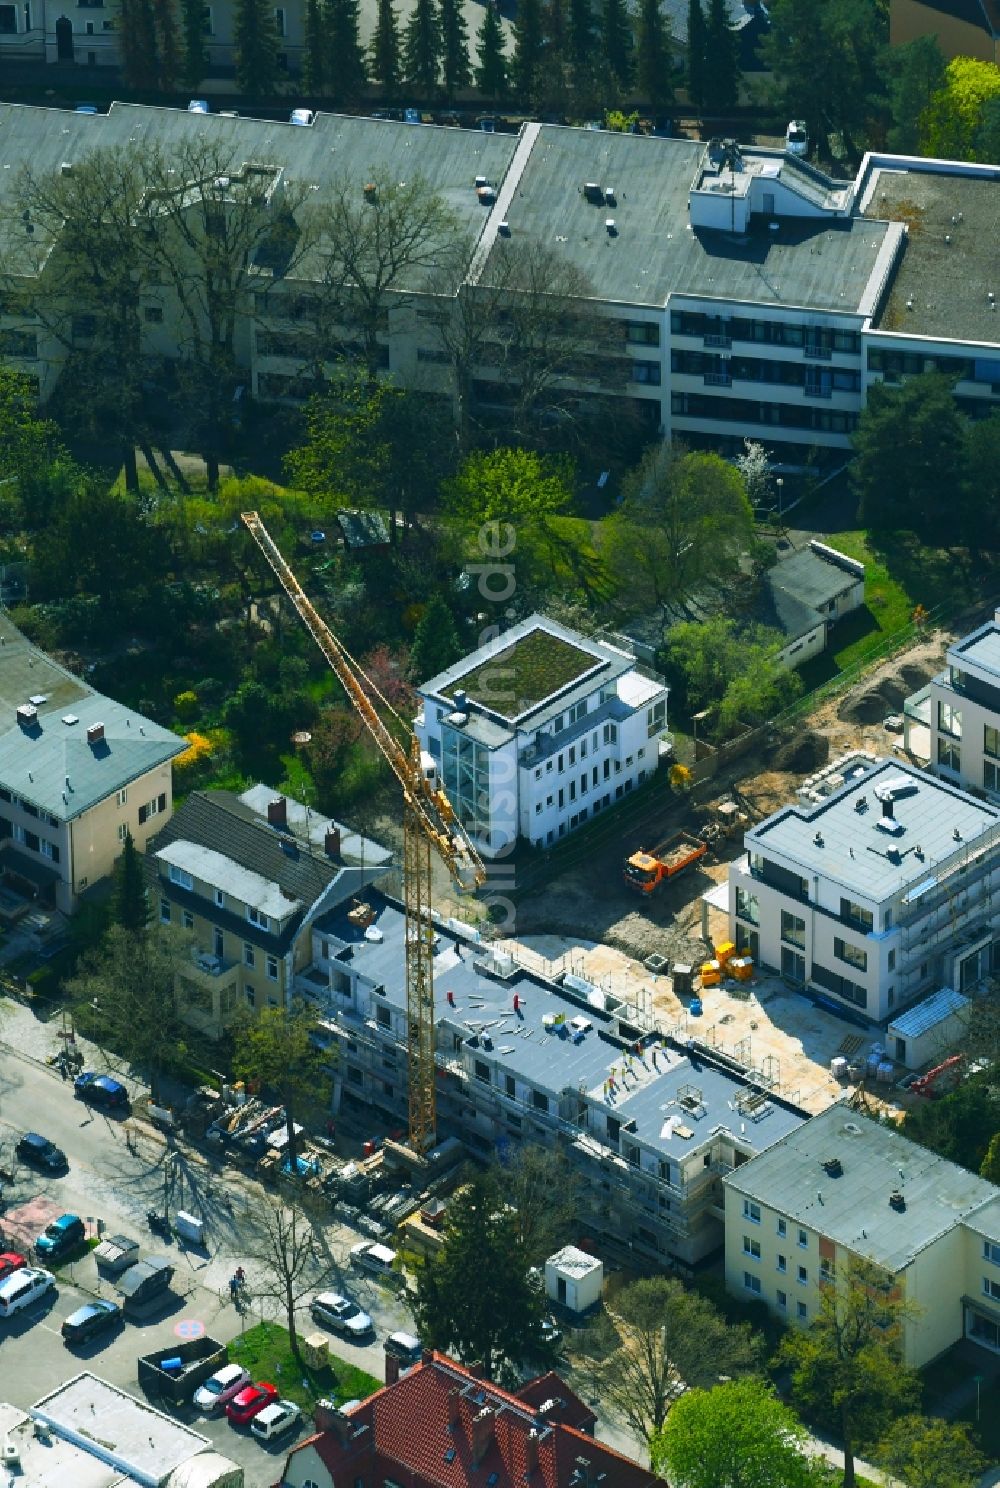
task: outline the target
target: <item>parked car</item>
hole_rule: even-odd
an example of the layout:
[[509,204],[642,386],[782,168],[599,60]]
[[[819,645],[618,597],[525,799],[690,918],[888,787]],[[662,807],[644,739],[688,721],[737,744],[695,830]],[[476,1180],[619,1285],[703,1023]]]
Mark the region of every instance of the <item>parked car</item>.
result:
[[314,1297],[310,1305],[310,1312],[313,1319],[334,1331],[349,1337],[358,1338],[371,1334],[373,1330],[372,1318],[356,1304],[341,1294],[326,1291]]
[[97,115],[99,111],[98,107],[91,103],[79,103],[74,107],[74,112],[85,115]]
[[191,99],[187,107],[189,112],[201,114],[206,114],[210,113],[210,107],[207,101],[202,99]]
[[252,1434],[264,1441],[269,1441],[283,1434],[294,1426],[300,1418],[301,1413],[298,1405],[286,1399],[279,1399],[266,1406],[252,1419],[250,1427]]
[[230,1364],[219,1370],[208,1378],[194,1393],[193,1402],[196,1407],[207,1413],[213,1412],[226,1405],[243,1389],[251,1382],[249,1372],[240,1365]]
[[0,1282],[16,1271],[28,1266],[27,1258],[17,1252],[9,1251],[0,1253]]
[[315,112],[309,108],[299,107],[291,111],[289,122],[295,125],[304,126],[309,126],[314,122],[315,116]]
[[0,1319],[6,1319],[23,1310],[39,1300],[56,1287],[56,1280],[52,1273],[42,1268],[27,1267],[14,1272],[0,1284]]
[[80,1307],[61,1324],[61,1334],[67,1345],[75,1345],[87,1342],[92,1338],[113,1330],[120,1325],[123,1319],[121,1308],[113,1301],[98,1299]]
[[786,127],[785,148],[788,153],[801,157],[807,155],[809,146],[807,129],[805,123],[799,120],[791,120]]
[[386,1337],[383,1344],[384,1352],[396,1358],[405,1367],[410,1367],[420,1362],[423,1351],[423,1345],[417,1336],[404,1331],[396,1331]]
[[396,1260],[396,1253],[388,1247],[377,1242],[363,1241],[351,1247],[350,1254],[350,1262],[355,1268],[365,1270],[387,1279],[395,1279],[394,1267]]
[[57,1260],[76,1248],[86,1237],[86,1231],[82,1219],[74,1214],[66,1213],[53,1220],[37,1238],[34,1243],[35,1254],[40,1258],[51,1262]]
[[47,1138],[36,1132],[27,1132],[17,1142],[15,1152],[19,1159],[52,1172],[63,1172],[68,1166],[65,1153]]
[[231,1399],[225,1408],[227,1417],[232,1425],[246,1425],[267,1406],[278,1399],[278,1392],[274,1384],[264,1381],[246,1386]]
[[121,1083],[108,1076],[89,1071],[77,1076],[74,1082],[74,1094],[89,1103],[115,1109],[129,1108],[130,1100],[126,1087]]

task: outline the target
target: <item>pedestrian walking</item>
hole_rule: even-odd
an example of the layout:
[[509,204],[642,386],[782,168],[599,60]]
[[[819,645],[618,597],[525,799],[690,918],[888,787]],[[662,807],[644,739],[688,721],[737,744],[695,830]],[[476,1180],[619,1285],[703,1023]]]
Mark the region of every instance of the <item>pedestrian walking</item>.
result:
[[231,1300],[235,1305],[237,1302],[240,1282],[235,1274],[230,1279],[229,1283]]

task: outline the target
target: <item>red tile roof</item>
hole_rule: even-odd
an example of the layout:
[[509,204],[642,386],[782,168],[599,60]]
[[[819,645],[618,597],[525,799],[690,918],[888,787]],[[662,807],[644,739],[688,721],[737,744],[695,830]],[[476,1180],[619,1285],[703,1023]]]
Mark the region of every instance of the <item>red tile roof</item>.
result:
[[[352,1436],[345,1442],[334,1428],[317,1434],[293,1449],[291,1455],[312,1445],[335,1481],[376,1475],[398,1481],[403,1488],[520,1488],[564,1488],[593,1488],[603,1473],[608,1488],[651,1488],[659,1482],[650,1471],[567,1423],[565,1418],[593,1420],[593,1414],[553,1372],[529,1383],[518,1396],[481,1380],[445,1356],[435,1353],[392,1385],[384,1388],[351,1412]],[[554,1396],[563,1399],[564,1407],[540,1417],[537,1407]],[[482,1433],[482,1449],[477,1462],[474,1440]],[[531,1468],[530,1457],[537,1449],[537,1467]]]
[[553,1409],[546,1413],[548,1418],[574,1427],[583,1432],[592,1433],[596,1422],[596,1415],[565,1382],[552,1370],[524,1384],[517,1392],[518,1398],[536,1411],[550,1402],[555,1402]]

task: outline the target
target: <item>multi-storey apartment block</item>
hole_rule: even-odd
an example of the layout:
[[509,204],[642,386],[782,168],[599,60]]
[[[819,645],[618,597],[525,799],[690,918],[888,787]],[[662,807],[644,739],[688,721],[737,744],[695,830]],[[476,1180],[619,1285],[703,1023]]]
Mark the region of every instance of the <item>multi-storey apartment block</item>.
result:
[[946,655],[946,669],[906,702],[904,709],[904,739],[908,748],[916,749],[927,733],[930,768],[941,777],[996,802],[1000,802],[1000,620],[997,616],[950,646]]
[[[870,383],[938,367],[956,376],[956,398],[974,418],[1000,407],[1000,344],[992,294],[996,177],[992,166],[868,154],[854,180],[835,180],[785,152],[526,123],[517,136],[319,114],[311,127],[116,104],[103,116],[0,105],[6,164],[0,186],[0,207],[14,224],[24,221],[13,196],[20,166],[30,160],[36,173],[67,171],[95,147],[120,148],[142,137],[166,151],[208,139],[231,153],[227,180],[235,191],[249,170],[265,171],[274,184],[261,198],[279,202],[285,180],[323,192],[342,180],[356,181],[359,203],[372,179],[425,180],[455,214],[465,257],[447,290],[414,273],[385,295],[377,334],[381,369],[400,383],[458,403],[457,369],[441,334],[442,323],[503,278],[505,254],[549,250],[585,277],[587,305],[613,322],[615,337],[580,349],[556,375],[563,407],[581,417],[606,413],[609,399],[626,399],[640,424],[686,441],[736,451],[746,435],[762,440],[778,462],[801,463],[808,450],[846,450]],[[285,275],[263,262],[248,263],[233,340],[246,392],[272,402],[305,396],[311,370],[349,349],[359,330],[347,320],[317,333],[316,297],[321,287],[316,255],[306,255]],[[0,354],[38,379],[43,396],[54,387],[71,341],[10,307],[0,319]],[[516,392],[517,366],[493,354],[487,337],[461,382],[480,417],[503,419]],[[142,285],[144,348],[151,358],[181,356],[186,337],[162,285]],[[58,261],[18,228],[7,235],[11,289],[43,294]],[[81,333],[100,306],[73,306]],[[921,231],[908,228],[915,206]]]
[[537,847],[549,845],[622,798],[656,769],[666,725],[667,686],[638,663],[631,654],[605,642],[587,638],[537,614],[516,625],[417,689],[422,705],[415,727],[423,750],[436,769],[462,823],[488,856],[504,852],[520,835]]
[[1000,965],[1000,810],[908,764],[855,755],[830,795],[811,803],[784,807],[745,833],[747,855],[730,866],[730,935],[760,963],[838,1008],[851,1008],[876,1024],[885,1022],[922,994],[945,987],[968,992]]

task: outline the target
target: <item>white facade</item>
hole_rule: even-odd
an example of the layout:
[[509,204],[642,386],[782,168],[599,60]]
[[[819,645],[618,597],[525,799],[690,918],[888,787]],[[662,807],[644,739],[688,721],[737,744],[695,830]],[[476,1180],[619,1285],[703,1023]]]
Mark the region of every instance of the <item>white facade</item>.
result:
[[[492,858],[504,854],[519,836],[543,849],[620,800],[655,771],[666,726],[667,686],[620,648],[591,640],[536,614],[483,646],[462,661],[417,689],[423,705],[414,725],[423,751],[433,763],[464,826],[476,839],[481,851]],[[518,644],[540,634],[578,649],[581,659],[578,679],[514,712],[520,703],[489,702],[468,692],[467,678],[490,675],[482,670],[496,662],[496,676],[502,678]]]
[[914,719],[925,723],[929,731],[929,761],[935,773],[993,801],[1000,802],[1000,620],[996,617],[949,647],[946,658],[947,668],[905,704],[904,722],[908,741]]
[[730,937],[759,963],[835,1006],[854,1010],[867,1021],[881,1024],[923,994],[946,985],[967,992],[1000,965],[1000,910],[993,908],[1000,885],[1000,812],[907,765],[875,760],[857,764],[849,778],[828,797],[808,806],[783,808],[746,833],[747,856],[731,864],[729,878]]
[[600,1303],[603,1288],[604,1266],[600,1259],[570,1244],[546,1260],[544,1274],[546,1297],[573,1312],[584,1313]]
[[954,1052],[968,1026],[970,1005],[969,999],[950,988],[943,988],[888,1022],[886,1050],[895,1061],[914,1071],[933,1066]]

